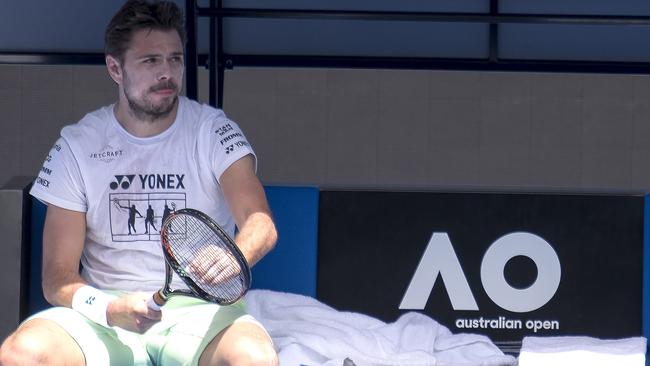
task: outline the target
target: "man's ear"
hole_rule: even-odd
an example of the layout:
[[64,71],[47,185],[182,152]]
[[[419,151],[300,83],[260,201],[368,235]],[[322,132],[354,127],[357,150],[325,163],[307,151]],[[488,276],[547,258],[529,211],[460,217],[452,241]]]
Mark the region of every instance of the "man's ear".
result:
[[105,59],[108,72],[110,76],[118,85],[122,85],[123,77],[122,66],[118,59],[108,54]]

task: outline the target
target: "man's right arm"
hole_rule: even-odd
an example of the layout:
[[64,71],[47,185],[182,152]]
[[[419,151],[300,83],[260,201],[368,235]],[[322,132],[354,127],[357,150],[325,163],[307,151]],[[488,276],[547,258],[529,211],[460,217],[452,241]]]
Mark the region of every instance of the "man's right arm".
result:
[[85,213],[65,209],[49,204],[47,211],[43,235],[43,261],[42,284],[44,296],[51,305],[71,307],[74,293],[81,287],[86,284],[79,274],[79,267],[81,255],[83,249],[86,231]]
[[[65,209],[49,204],[47,211],[43,235],[43,263],[42,284],[45,297],[50,304],[58,306],[72,307],[73,299],[75,292],[87,284],[79,274],[79,264],[85,241],[86,229],[85,213]],[[161,313],[150,309],[146,306],[146,301],[150,295],[136,294],[111,300],[106,307],[106,319],[109,325],[121,327],[125,329],[137,332],[143,332],[161,319]]]

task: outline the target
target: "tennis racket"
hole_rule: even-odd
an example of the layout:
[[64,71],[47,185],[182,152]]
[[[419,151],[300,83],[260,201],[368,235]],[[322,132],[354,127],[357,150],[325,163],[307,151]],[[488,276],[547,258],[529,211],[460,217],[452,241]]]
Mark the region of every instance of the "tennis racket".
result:
[[[179,295],[191,296],[222,305],[232,304],[241,298],[249,289],[251,281],[250,269],[246,260],[240,250],[226,232],[215,222],[205,214],[197,210],[185,208],[172,213],[163,223],[161,230],[161,242],[166,264],[165,282],[163,287],[149,299],[148,305],[151,309],[160,310],[170,296]],[[179,276],[189,289],[171,289],[173,273]]]

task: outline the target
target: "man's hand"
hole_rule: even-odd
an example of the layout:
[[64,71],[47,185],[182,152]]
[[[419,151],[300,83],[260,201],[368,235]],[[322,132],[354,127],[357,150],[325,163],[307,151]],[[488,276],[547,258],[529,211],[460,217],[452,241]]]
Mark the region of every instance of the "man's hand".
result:
[[110,302],[107,308],[107,321],[110,326],[116,326],[131,331],[139,333],[143,333],[156,323],[162,319],[162,312],[150,309],[147,305],[147,301],[151,295],[142,293],[138,293],[127,296],[118,298]]
[[236,259],[232,253],[216,245],[210,245],[201,249],[197,258],[189,264],[186,270],[192,274],[197,281],[203,284],[211,286],[219,285],[231,279],[237,277],[240,273],[238,266],[233,266],[232,263],[237,263]]

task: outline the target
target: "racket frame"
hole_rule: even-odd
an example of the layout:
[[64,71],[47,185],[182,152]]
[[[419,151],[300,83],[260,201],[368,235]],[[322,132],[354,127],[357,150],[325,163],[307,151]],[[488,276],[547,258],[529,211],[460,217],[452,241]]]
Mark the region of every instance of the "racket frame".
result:
[[[247,291],[250,287],[251,283],[251,272],[250,267],[241,251],[227,233],[213,220],[207,215],[200,211],[189,208],[184,208],[170,214],[165,220],[161,234],[161,242],[166,265],[165,272],[165,282],[163,288],[156,292],[153,297],[154,302],[160,306],[164,304],[170,296],[181,295],[196,297],[204,300],[222,305],[229,305],[239,300]],[[244,286],[244,290],[238,298],[233,300],[222,299],[214,296],[205,291],[190,278],[175,258],[170,248],[166,222],[180,215],[186,215],[195,217],[203,223],[215,233],[226,245],[238,263],[241,269]],[[172,291],[171,285],[174,272],[180,278],[190,290],[177,289]]]

